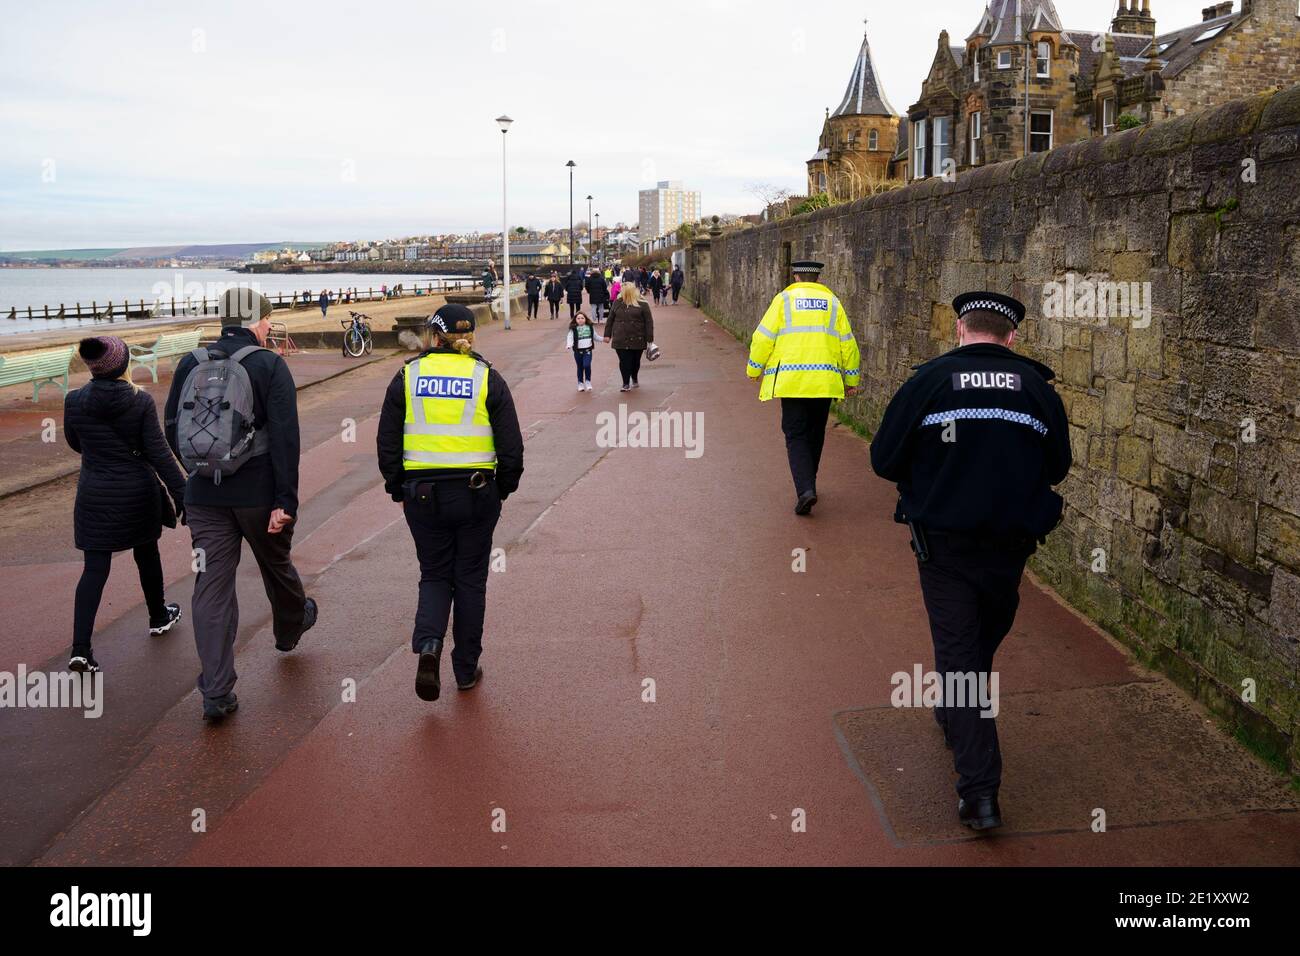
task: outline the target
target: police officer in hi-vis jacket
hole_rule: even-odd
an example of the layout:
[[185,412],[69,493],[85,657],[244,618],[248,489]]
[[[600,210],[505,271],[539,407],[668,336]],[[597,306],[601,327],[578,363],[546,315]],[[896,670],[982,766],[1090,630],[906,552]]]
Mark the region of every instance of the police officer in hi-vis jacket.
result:
[[750,378],[761,378],[760,400],[781,399],[782,427],[797,498],[794,513],[807,516],[818,500],[816,482],[831,403],[858,391],[860,354],[849,320],[836,295],[818,281],[824,264],[804,259],[791,264],[794,282],[773,299],[752,337],[747,373]]
[[479,663],[492,537],[504,500],[517,489],[523,470],[523,441],[510,391],[501,375],[473,350],[475,323],[473,312],[463,305],[446,304],[429,318],[430,347],[406,363],[387,388],[378,428],[377,452],[386,490],[402,504],[419,559],[419,597],[412,640],[413,651],[419,655],[415,692],[424,700],[437,700],[440,693],[440,658],[450,616],[454,611],[452,665],[458,690],[474,688],[484,672]]

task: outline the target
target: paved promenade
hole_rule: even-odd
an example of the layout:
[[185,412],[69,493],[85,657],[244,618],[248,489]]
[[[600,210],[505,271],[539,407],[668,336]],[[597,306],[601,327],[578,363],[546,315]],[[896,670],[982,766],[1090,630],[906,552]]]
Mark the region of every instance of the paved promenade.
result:
[[[891,676],[933,663],[907,535],[891,521],[895,490],[870,474],[865,443],[842,426],[829,434],[814,519],[795,517],[776,404],[760,404],[744,374],[746,348],[685,303],[654,312],[663,359],[643,369],[641,390],[620,395],[613,352],[597,351],[593,394],[577,394],[562,321],[493,323],[479,344],[512,386],[527,439],[526,472],[497,529],[506,569],[490,575],[482,685],[429,705],[415,697],[409,640],[418,568],[400,509],[382,493],[373,454],[381,392],[401,360],[390,356],[300,391],[305,455],[296,558],[322,615],[292,655],[275,652],[262,586],[250,559],[240,570],[239,712],[218,728],[201,723],[190,623],[189,537],[183,529],[162,539],[170,598],[185,606],[188,619],[168,636],[150,639],[132,561],[120,555],[101,608],[95,652],[105,669],[106,709],[97,721],[68,710],[0,711],[0,863],[249,864],[1299,864],[1300,799],[1163,679],[1135,665],[1127,653],[1027,578],[1019,618],[1000,655],[1005,830],[979,839],[956,825],[950,759],[929,711],[890,707]],[[70,544],[74,477],[0,499],[0,671],[63,668],[80,557]],[[600,448],[597,413],[627,410],[703,412],[703,455],[689,458],[682,448]],[[37,467],[39,457],[10,402],[0,403],[5,474]],[[296,358],[295,375],[320,373],[312,355]],[[342,440],[344,419],[357,421],[355,443]],[[801,548],[807,570],[791,569]]]

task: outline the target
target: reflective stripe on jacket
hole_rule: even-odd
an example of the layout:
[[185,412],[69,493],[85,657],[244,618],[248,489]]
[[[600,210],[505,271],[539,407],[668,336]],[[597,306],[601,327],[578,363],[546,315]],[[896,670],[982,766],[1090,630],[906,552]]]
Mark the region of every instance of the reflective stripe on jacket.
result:
[[404,369],[406,404],[403,432],[403,456],[405,469],[470,468],[494,469],[496,463],[495,444],[486,403],[489,366],[466,354],[431,353],[408,363]]
[[774,398],[844,398],[846,388],[858,386],[860,374],[860,354],[848,317],[836,296],[821,283],[796,282],[775,297],[752,337],[747,373],[752,378],[763,377],[759,399],[766,401]]

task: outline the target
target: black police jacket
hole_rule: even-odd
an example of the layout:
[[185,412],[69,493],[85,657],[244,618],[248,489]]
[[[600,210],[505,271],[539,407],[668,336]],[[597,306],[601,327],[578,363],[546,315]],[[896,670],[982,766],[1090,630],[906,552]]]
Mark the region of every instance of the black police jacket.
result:
[[1066,414],[1061,399],[1049,382],[1055,377],[1051,368],[998,345],[981,343],[955,349],[920,366],[892,399],[871,444],[872,467],[879,476],[899,484],[898,518],[916,522],[927,530],[1004,537],[1044,537],[1060,520],[1063,500],[1051,488],[1066,477],[1072,462]]
[[[524,443],[511,393],[503,377],[489,365],[486,402],[497,458],[496,483],[502,501],[517,490],[524,469],[523,460]],[[403,484],[410,477],[430,477],[429,469],[419,469],[407,472],[404,465],[403,442],[406,407],[406,397],[404,371],[399,369],[386,390],[377,431],[377,453],[379,469],[384,479],[385,489],[395,501],[403,500]],[[476,469],[440,469],[438,477],[469,476]],[[451,348],[432,348],[411,358],[409,362],[432,352],[455,353]],[[488,363],[475,353],[471,353],[476,358]]]

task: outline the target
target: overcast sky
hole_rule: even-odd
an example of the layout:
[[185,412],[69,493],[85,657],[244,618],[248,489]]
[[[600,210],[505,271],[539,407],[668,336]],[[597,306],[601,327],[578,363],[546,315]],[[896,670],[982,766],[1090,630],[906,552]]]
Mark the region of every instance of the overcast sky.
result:
[[[492,119],[506,112],[516,121],[509,134],[510,226],[547,227],[568,224],[567,159],[575,160],[576,219],[585,219],[589,192],[604,225],[637,218],[637,190],[671,178],[702,191],[705,214],[756,211],[760,203],[746,188],[759,181],[803,191],[805,161],[815,150],[825,109],[842,98],[867,19],[873,50],[891,105],[903,112],[916,98],[942,28],[958,43],[977,26],[984,0],[816,0],[666,0],[650,5],[562,0],[336,2],[332,0],[152,0],[7,3],[0,18],[0,249],[379,238],[436,232],[500,229],[501,221],[501,135]],[[1116,6],[1109,0],[1056,0],[1066,27],[1102,29]],[[1161,29],[1199,22],[1203,0],[1153,0]]]

